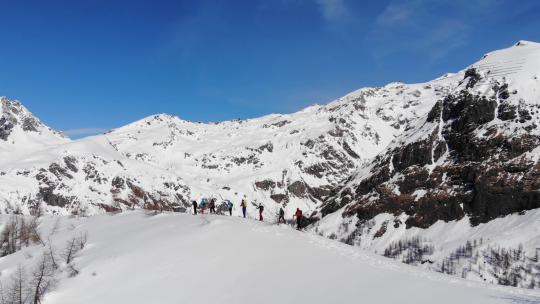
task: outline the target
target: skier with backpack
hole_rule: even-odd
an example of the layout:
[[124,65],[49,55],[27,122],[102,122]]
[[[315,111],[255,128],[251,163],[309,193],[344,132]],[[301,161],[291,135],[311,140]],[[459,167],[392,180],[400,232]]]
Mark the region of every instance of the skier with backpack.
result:
[[204,212],[208,204],[208,200],[205,198],[204,197],[201,201],[200,205],[199,205],[201,210],[201,214],[204,214]]
[[259,211],[259,220],[262,221],[263,221],[263,215],[264,207],[261,202],[257,208]]
[[209,202],[210,214],[216,214],[215,201],[216,201],[215,199],[211,199],[210,204]]
[[282,220],[285,225],[286,222],[284,216],[285,216],[285,212],[283,208],[281,207],[280,207],[278,219],[278,226]]
[[198,205],[196,201],[194,199],[192,202],[193,210],[193,214],[196,215],[197,215],[197,209]]
[[293,216],[293,220],[296,216],[297,228],[297,230],[300,230],[302,221],[303,220],[303,216],[302,212],[298,207],[294,215]]
[[242,199],[242,201],[240,205],[242,208],[243,217],[246,218],[247,204],[246,200],[244,199]]
[[227,203],[227,205],[230,216],[232,216],[233,204],[232,202],[228,200],[226,203]]

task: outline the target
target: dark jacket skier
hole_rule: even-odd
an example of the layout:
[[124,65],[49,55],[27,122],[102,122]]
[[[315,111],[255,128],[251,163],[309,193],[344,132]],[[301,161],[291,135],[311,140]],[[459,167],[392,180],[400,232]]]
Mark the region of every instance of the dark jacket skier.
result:
[[233,204],[230,200],[229,202],[228,200],[227,205],[230,216],[232,216]]
[[215,202],[216,200],[215,199],[211,199],[209,206],[210,212],[210,214],[214,214],[216,213]]
[[262,221],[263,221],[263,215],[264,207],[261,202],[257,208],[259,212],[259,220]]
[[198,205],[196,201],[194,200],[192,201],[193,211],[194,215],[197,215],[197,205]]
[[283,220],[284,225],[286,222],[284,217],[285,213],[284,208],[280,207],[278,220],[278,224],[280,224]]

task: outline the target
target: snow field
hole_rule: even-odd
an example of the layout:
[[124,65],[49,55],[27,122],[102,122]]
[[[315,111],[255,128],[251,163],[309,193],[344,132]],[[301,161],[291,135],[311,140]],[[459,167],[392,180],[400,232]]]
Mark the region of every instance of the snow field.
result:
[[[164,213],[153,216],[144,212],[136,211],[113,215],[103,215],[86,218],[61,217],[58,231],[51,237],[55,247],[60,248],[74,235],[87,232],[89,242],[74,262],[80,273],[72,278],[62,278],[56,289],[45,297],[44,303],[52,304],[71,303],[275,303],[433,303],[471,303],[480,304],[515,303],[522,300],[540,304],[540,294],[519,289],[490,286],[436,274],[398,263],[322,237],[296,231],[285,226],[278,226],[234,217]],[[41,247],[34,246],[0,259],[1,279],[5,281],[19,263],[26,265],[32,264]],[[45,235],[57,221],[54,217],[42,218],[41,229]]]

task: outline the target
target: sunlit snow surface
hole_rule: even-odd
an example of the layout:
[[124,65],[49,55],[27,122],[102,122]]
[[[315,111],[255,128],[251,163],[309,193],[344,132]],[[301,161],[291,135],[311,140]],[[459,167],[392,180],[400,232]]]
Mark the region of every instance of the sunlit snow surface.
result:
[[[278,226],[235,217],[170,214],[151,215],[141,212],[129,212],[116,215],[103,215],[87,218],[61,218],[58,232],[51,237],[56,248],[63,248],[68,239],[83,232],[88,233],[88,245],[74,261],[81,273],[73,278],[63,278],[53,292],[46,296],[44,303],[50,304],[77,303],[336,303],[442,303],[471,303],[478,304],[517,303],[540,303],[540,294],[519,289],[490,286],[427,272],[382,258],[328,239],[296,231],[286,226]],[[0,260],[1,279],[6,280],[20,262],[27,267],[35,261],[43,248],[34,246]],[[42,220],[41,228],[44,234],[54,225],[56,218],[48,217]]]

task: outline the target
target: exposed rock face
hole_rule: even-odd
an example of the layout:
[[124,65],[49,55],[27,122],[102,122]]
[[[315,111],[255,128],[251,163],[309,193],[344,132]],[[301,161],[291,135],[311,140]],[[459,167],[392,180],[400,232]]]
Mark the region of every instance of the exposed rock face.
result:
[[298,197],[305,197],[307,194],[307,187],[303,182],[299,181],[295,181],[287,187],[287,190],[292,194]]
[[1,117],[0,118],[0,139],[6,141],[11,133],[13,129],[14,125],[13,121],[11,121],[8,117],[4,116],[3,116]]
[[270,198],[276,202],[276,203],[280,204],[284,204],[288,203],[289,199],[289,198],[286,194],[280,193],[276,193],[278,194],[271,194]]
[[498,217],[521,211],[540,208],[540,164],[537,156],[540,151],[540,135],[536,128],[540,115],[533,116],[539,106],[509,93],[516,90],[502,80],[483,77],[473,68],[465,72],[464,79],[454,92],[450,92],[437,101],[423,119],[413,128],[394,141],[385,152],[376,157],[374,163],[364,169],[364,174],[353,180],[325,203],[319,213],[323,217],[344,207],[343,217],[355,216],[364,222],[382,213],[390,213],[397,216],[405,213],[407,227],[427,228],[439,220],[448,221],[461,219],[468,214],[473,225],[490,221]]
[[276,183],[274,181],[270,180],[266,180],[262,181],[259,181],[255,182],[255,186],[259,189],[261,190],[268,191],[275,188],[276,187]]

